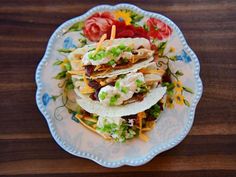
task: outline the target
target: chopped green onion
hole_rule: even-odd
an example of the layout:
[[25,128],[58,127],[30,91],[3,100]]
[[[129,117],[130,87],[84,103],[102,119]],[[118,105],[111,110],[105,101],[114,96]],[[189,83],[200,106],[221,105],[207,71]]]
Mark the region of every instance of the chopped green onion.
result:
[[114,137],[114,140],[118,142],[124,142],[128,139],[130,139],[134,138],[137,134],[137,132],[133,129],[129,127],[126,121],[124,121],[119,125],[114,123],[110,123],[105,119],[104,123],[102,127],[98,127],[96,128],[99,132],[106,133]]
[[120,44],[118,47],[119,49],[124,50],[126,49],[126,46],[124,44]]
[[120,99],[120,95],[118,94],[115,95],[110,98],[110,103],[111,107],[113,104],[114,106],[117,101],[119,97]]
[[107,55],[112,55],[113,57],[117,57],[122,53],[127,51],[131,51],[132,49],[131,48],[124,45],[125,44],[120,44],[119,46],[111,48],[111,49],[107,51]]
[[[104,58],[109,56],[110,57],[116,57],[120,56],[120,54],[127,51],[131,51],[132,50],[131,48],[126,46],[123,44],[120,45],[112,48],[107,51],[104,50],[106,49],[100,49],[94,56],[94,53],[92,52],[88,55],[89,59],[97,61],[98,60],[102,60]],[[114,62],[116,61],[112,60],[107,64],[112,65],[116,63]]]
[[128,88],[126,87],[122,87],[121,89],[121,93],[122,92],[125,94],[127,94],[128,90]]
[[102,100],[104,100],[108,94],[109,93],[102,91],[104,92],[99,93],[99,98]]
[[146,85],[147,84],[143,84],[140,88],[139,86],[140,90],[139,88],[139,93],[147,93],[149,91]]
[[112,65],[111,66],[115,64],[115,60],[110,60],[108,63],[108,65]]
[[116,81],[115,86],[118,90],[120,87],[120,82],[118,81]]
[[141,87],[143,84],[144,83],[140,80],[138,79],[134,82],[136,82],[137,87]]

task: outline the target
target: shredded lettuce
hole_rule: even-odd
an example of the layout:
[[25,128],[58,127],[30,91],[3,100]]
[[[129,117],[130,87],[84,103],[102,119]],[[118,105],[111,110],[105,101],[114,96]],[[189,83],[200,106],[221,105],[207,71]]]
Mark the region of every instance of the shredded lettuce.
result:
[[115,123],[109,123],[105,118],[104,120],[104,125],[101,127],[97,127],[97,131],[108,134],[113,138],[114,138],[115,141],[120,142],[124,142],[128,139],[132,139],[133,137],[137,135],[135,131],[130,127],[128,125],[126,122],[127,121],[121,121],[123,122],[119,125]]
[[148,110],[150,115],[154,118],[158,118],[161,112],[161,109],[159,105],[157,104],[154,105]]
[[138,79],[135,81],[138,88],[138,93],[144,93],[148,92],[148,89],[145,83],[142,81]]
[[137,87],[141,87],[143,84],[144,83],[140,80],[138,79],[134,82],[136,82]]

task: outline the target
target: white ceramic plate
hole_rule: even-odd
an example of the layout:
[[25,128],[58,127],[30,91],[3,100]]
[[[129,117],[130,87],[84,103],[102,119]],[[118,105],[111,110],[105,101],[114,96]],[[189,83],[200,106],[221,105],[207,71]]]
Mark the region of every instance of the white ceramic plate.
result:
[[[188,133],[193,123],[195,110],[197,104],[202,94],[202,83],[199,74],[200,67],[197,57],[187,44],[180,29],[169,19],[157,13],[149,12],[143,10],[133,5],[127,4],[120,4],[115,6],[104,5],[98,6],[90,10],[83,15],[67,21],[57,28],[49,40],[45,54],[39,64],[36,71],[36,82],[38,87],[36,95],[37,104],[39,109],[44,116],[48,124],[51,133],[56,142],[66,151],[76,156],[90,159],[103,166],[112,168],[124,165],[136,166],[144,164],[156,156],[156,155],[173,147],[180,143]],[[147,133],[151,140],[145,143],[137,138],[124,144],[120,143],[114,143],[108,142],[92,132],[85,128],[80,124],[71,119],[72,115],[70,115],[64,107],[55,109],[62,104],[61,99],[53,101],[51,95],[57,95],[62,91],[57,87],[58,81],[52,78],[60,71],[58,67],[51,66],[56,60],[63,57],[57,50],[61,48],[73,48],[80,45],[79,38],[83,37],[80,33],[86,33],[85,37],[95,41],[99,36],[96,30],[106,30],[106,28],[102,29],[96,27],[102,24],[97,24],[99,20],[105,27],[111,23],[110,18],[128,23],[132,20],[143,28],[147,28],[147,22],[149,19],[149,31],[151,31],[150,23],[154,23],[152,19],[150,22],[150,18],[158,20],[154,25],[158,25],[159,31],[147,34],[156,38],[160,41],[167,41],[167,45],[165,50],[169,50],[171,46],[175,48],[175,53],[177,60],[172,67],[175,70],[180,70],[185,74],[181,78],[182,83],[193,90],[194,94],[185,93],[184,96],[190,102],[190,107],[184,106],[177,106],[176,104],[174,109],[167,109],[162,112],[161,116],[153,130]],[[89,23],[82,23],[83,31],[78,31],[81,27],[79,22],[85,22],[89,17],[92,19]],[[128,31],[119,35],[133,35]],[[118,13],[119,10],[129,13]],[[69,28],[71,31],[63,35]],[[103,14],[103,12],[109,12],[110,14]],[[96,26],[88,26],[91,23]],[[98,15],[91,17],[98,12]],[[134,14],[131,19],[132,11]],[[143,15],[143,18],[138,18]],[[75,23],[76,25],[70,28]]]

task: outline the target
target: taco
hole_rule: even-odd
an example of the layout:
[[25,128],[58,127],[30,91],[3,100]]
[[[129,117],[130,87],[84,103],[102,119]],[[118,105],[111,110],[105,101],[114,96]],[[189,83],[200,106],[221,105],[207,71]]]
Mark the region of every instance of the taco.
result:
[[151,50],[150,42],[144,38],[120,38],[120,39],[108,40],[103,41],[103,43],[92,44],[84,46],[83,48],[79,48],[74,51],[70,53],[68,57],[71,62],[72,70],[70,73],[73,74],[81,75],[85,73],[87,77],[100,78],[117,75],[119,74],[126,73],[133,69],[138,68],[153,61],[153,57],[154,51]]
[[129,73],[111,77],[95,79],[81,79],[75,76],[72,77],[75,86],[74,90],[78,97],[77,102],[82,108],[91,113],[97,114],[99,115],[112,117],[134,114],[145,110],[149,108],[161,99],[165,93],[166,89],[165,87],[160,87],[161,77],[165,71],[158,69],[157,68],[154,62],[147,66],[136,71],[136,70]]

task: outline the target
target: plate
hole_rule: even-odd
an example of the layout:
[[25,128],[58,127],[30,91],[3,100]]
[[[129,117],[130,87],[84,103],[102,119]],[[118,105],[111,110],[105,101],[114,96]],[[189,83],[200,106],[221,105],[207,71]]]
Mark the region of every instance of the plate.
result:
[[[174,147],[182,141],[188,133],[193,123],[195,110],[197,104],[202,94],[202,83],[199,74],[200,67],[198,58],[187,44],[182,33],[175,23],[166,17],[160,14],[143,10],[131,4],[119,4],[114,6],[102,5],[93,8],[83,15],[67,21],[57,28],[49,40],[45,54],[39,64],[36,71],[36,80],[37,86],[36,101],[39,109],[45,118],[51,133],[56,142],[66,151],[76,156],[90,159],[103,166],[113,168],[125,165],[138,166],[146,163],[162,152]],[[94,41],[98,39],[100,34],[111,24],[111,18],[115,18],[118,21],[123,21],[130,28],[121,29],[119,35],[123,36],[132,35],[143,35],[143,31],[133,31],[138,27],[148,31],[148,36],[152,37],[154,42],[158,40],[158,44],[166,45],[162,52],[170,51],[174,53],[176,62],[171,67],[174,72],[181,71],[185,74],[181,78],[182,83],[193,90],[194,94],[185,93],[184,96],[188,102],[189,106],[183,106],[175,105],[174,109],[165,109],[153,130],[147,133],[150,138],[149,142],[144,142],[138,139],[139,138],[123,143],[114,143],[106,141],[90,131],[86,129],[79,123],[75,121],[73,115],[68,113],[61,100],[54,96],[60,94],[60,89],[58,86],[58,81],[53,78],[61,69],[52,66],[56,59],[61,59],[66,56],[66,52],[72,49],[82,45],[89,41]],[[65,54],[62,54],[57,51],[62,48]]]

